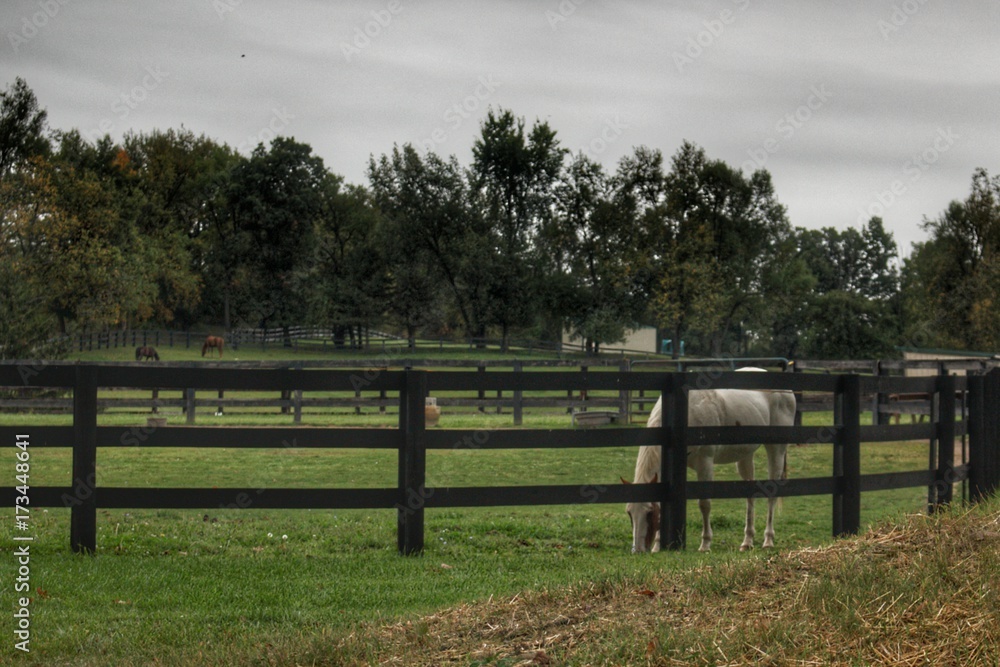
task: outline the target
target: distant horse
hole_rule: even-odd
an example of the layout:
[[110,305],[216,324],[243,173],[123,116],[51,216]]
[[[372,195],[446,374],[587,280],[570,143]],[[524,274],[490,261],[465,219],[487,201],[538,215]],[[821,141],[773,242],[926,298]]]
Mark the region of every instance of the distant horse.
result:
[[[739,390],[735,389],[690,390],[688,422],[689,426],[794,426],[796,407],[794,393],[787,391]],[[705,445],[688,447],[687,465],[696,471],[698,481],[713,481],[715,463],[735,463],[742,480],[754,480],[754,454],[760,444],[740,445]],[[631,502],[626,505],[633,529],[632,552],[658,551],[660,547],[659,531],[660,505],[654,502]],[[656,483],[661,465],[661,447],[643,445],[638,454],[634,483]],[[769,479],[774,480],[787,478],[787,445],[783,444],[766,444]],[[701,498],[699,505],[703,520],[700,551],[710,551],[712,539],[710,519],[711,500]],[[740,550],[752,549],[755,535],[754,520],[754,499],[748,497],[744,538]],[[774,546],[773,518],[777,497],[768,498],[768,509],[763,546],[769,548]],[[662,417],[662,396],[653,408],[647,423],[647,427],[660,427]],[[759,371],[763,369],[742,368],[746,371]]]
[[150,360],[150,359],[159,361],[160,358],[155,348],[151,346],[142,346],[137,348],[136,347],[135,356],[136,361],[145,360]]
[[210,351],[217,348],[220,359],[223,355],[224,341],[223,337],[213,336],[206,336],[202,349],[202,357],[206,356],[206,351]]

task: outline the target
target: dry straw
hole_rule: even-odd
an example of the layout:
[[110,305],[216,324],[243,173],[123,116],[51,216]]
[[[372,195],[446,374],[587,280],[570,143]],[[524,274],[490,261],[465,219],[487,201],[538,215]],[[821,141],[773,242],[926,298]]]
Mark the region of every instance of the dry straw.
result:
[[462,664],[519,665],[744,665],[995,665],[1000,663],[1000,511],[996,502],[980,509],[906,518],[902,523],[880,525],[864,535],[825,546],[706,565],[691,571],[665,573],[653,579],[626,579],[552,591],[525,592],[511,599],[494,599],[450,609],[420,619],[353,634],[340,648],[343,656],[358,656],[358,663],[422,665]]

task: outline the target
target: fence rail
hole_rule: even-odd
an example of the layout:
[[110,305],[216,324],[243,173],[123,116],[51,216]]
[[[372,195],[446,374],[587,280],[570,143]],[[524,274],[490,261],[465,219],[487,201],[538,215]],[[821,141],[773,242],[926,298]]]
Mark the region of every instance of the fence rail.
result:
[[[515,349],[529,353],[564,353],[577,356],[586,355],[586,346],[582,344],[523,338],[508,339],[505,343],[502,339],[481,337],[448,338],[444,337],[410,339],[380,331],[366,330],[351,337],[338,332],[335,328],[298,326],[287,329],[234,329],[227,332],[199,332],[158,329],[144,330],[111,330],[70,334],[54,338],[50,342],[76,352],[145,346],[173,348],[199,348],[207,335],[221,335],[225,338],[227,347],[238,349],[242,346],[255,346],[265,349],[273,347],[290,348],[298,352],[353,351],[383,353],[405,350],[411,353],[426,351],[444,352],[450,350]],[[650,357],[662,356],[652,350],[637,350],[613,346],[601,346],[604,353]]]
[[[105,387],[295,391],[353,390],[356,371],[279,368],[168,367],[147,365],[39,364],[0,363],[0,386],[71,387],[74,394],[72,427],[0,427],[0,444],[11,446],[19,432],[33,433],[33,447],[72,447],[71,486],[31,488],[33,506],[71,506],[71,547],[76,551],[95,552],[97,508],[204,508],[232,506],[240,497],[252,497],[257,508],[356,508],[397,510],[399,551],[405,555],[422,551],[424,509],[445,507],[601,503],[653,500],[662,503],[661,543],[672,548],[684,548],[687,500],[702,498],[831,495],[834,535],[857,532],[863,491],[926,485],[932,507],[950,503],[953,483],[968,480],[972,500],[993,494],[1000,483],[1000,460],[997,443],[1000,400],[1000,373],[969,377],[900,378],[850,375],[751,373],[690,374],[653,372],[547,373],[405,370],[380,372],[367,379],[367,389],[394,393],[398,408],[398,428],[265,428],[166,427],[151,429],[141,444],[146,447],[207,447],[260,448],[291,447],[396,449],[399,479],[395,487],[371,489],[267,489],[263,495],[244,488],[120,488],[96,486],[96,464],[98,449],[130,446],[119,427],[98,426],[98,388]],[[661,391],[666,414],[661,428],[565,429],[518,429],[483,432],[463,429],[426,430],[424,400],[430,393],[446,391]],[[647,484],[427,488],[427,449],[453,449],[469,441],[478,449],[513,448],[564,448],[664,446],[660,482]],[[820,427],[689,427],[686,407],[688,390],[712,387],[832,393],[836,407],[834,424]],[[834,452],[832,475],[822,478],[744,482],[687,482],[685,449],[692,444],[730,444],[763,442],[831,444]],[[896,391],[925,391],[933,395],[932,423],[902,426],[861,424],[862,394]],[[861,475],[860,449],[863,442],[925,437],[930,443],[930,465],[925,470]],[[955,464],[953,442],[969,432],[969,464]],[[957,420],[956,396],[968,395],[968,420]],[[16,489],[5,486],[0,495],[12,500]]]
[[[615,371],[624,372],[698,372],[709,378],[745,365],[810,374],[862,369],[885,379],[882,386],[889,388],[862,395],[873,424],[887,424],[891,418],[909,414],[912,420],[928,418],[932,409],[930,392],[911,390],[892,381],[908,370],[934,368],[947,372],[980,373],[992,367],[993,361],[928,362],[924,361],[809,361],[793,362],[780,358],[750,358],[658,360],[634,360],[627,358],[486,360],[386,357],[365,360],[304,360],[300,362],[161,362],[157,366],[175,368],[299,369],[351,369],[362,378],[354,384],[365,384],[363,377],[393,369],[475,369],[479,372],[509,369],[515,372],[528,372],[534,369],[572,369],[581,373]],[[205,391],[185,387],[177,397],[163,397],[159,388],[152,388],[148,398],[132,396],[122,398],[105,389],[97,403],[100,410],[138,409],[156,415],[163,408],[180,408],[186,416],[186,424],[195,424],[197,414],[207,408],[218,415],[230,408],[259,408],[269,413],[275,409],[293,416],[293,423],[300,424],[305,413],[350,408],[356,415],[395,412],[396,399],[381,391],[377,396],[359,389],[344,395],[305,396],[302,390],[283,391],[272,397],[227,397],[224,389],[211,390],[208,398]],[[562,399],[500,389],[491,394],[481,390],[474,398],[439,397],[442,408],[466,407],[512,415],[514,425],[521,425],[525,409],[545,409],[570,412],[603,411],[614,413],[616,419],[627,423],[645,419],[660,393],[646,394],[645,389],[613,396],[569,390]],[[45,397],[0,393],[0,411],[34,410],[65,414],[72,410],[72,401],[54,396]],[[797,412],[829,412],[835,408],[832,393],[799,393]],[[130,366],[132,362],[107,362],[107,366]]]

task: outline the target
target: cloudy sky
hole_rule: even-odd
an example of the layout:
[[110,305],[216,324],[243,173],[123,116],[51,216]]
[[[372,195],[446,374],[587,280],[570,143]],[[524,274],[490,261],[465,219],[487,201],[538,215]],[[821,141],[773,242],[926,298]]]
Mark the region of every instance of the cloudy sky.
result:
[[685,139],[704,147],[709,155],[744,169],[768,168],[794,226],[860,226],[872,214],[882,215],[904,255],[925,236],[919,224],[968,194],[973,170],[979,166],[1000,174],[1000,0],[803,2],[756,0],[628,3],[593,0],[446,2],[439,0],[368,0],[352,2],[219,0],[150,3],[73,0],[6,0],[0,5],[2,85],[21,75],[35,92],[54,129],[78,128],[88,137],[182,126],[248,152],[260,141],[268,142],[276,132],[310,144],[331,170],[362,185],[368,160],[407,142],[469,163],[480,121],[490,104],[551,123],[566,148],[585,152],[613,171],[619,158],[641,145],[660,149],[669,158]]

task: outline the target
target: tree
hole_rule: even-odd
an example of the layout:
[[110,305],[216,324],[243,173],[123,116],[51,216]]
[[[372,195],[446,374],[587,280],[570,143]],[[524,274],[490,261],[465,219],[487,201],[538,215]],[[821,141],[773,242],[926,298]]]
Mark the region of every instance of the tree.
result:
[[46,111],[40,108],[34,94],[23,79],[17,78],[8,89],[0,92],[0,359],[42,357],[45,343],[56,327],[48,307],[46,286],[32,277],[31,262],[26,260],[24,241],[26,226],[34,219],[42,203],[35,196],[35,163],[51,151],[46,136]]
[[543,270],[545,287],[541,290],[543,312],[557,324],[550,329],[552,337],[559,339],[565,324],[571,334],[584,340],[587,351],[596,353],[601,345],[623,340],[627,330],[638,318],[630,308],[626,264],[629,247],[625,245],[622,219],[610,200],[610,183],[601,166],[580,153],[571,160],[559,182],[554,185],[554,214],[540,226],[536,246]]
[[0,253],[0,359],[41,358],[55,354],[57,350],[45,344],[55,329],[55,323],[47,307],[46,295],[40,285],[29,278],[28,273],[14,253]]
[[480,136],[474,143],[470,178],[474,204],[488,225],[495,246],[489,287],[491,310],[490,321],[501,329],[502,348],[506,349],[511,327],[529,325],[536,311],[537,288],[541,277],[534,269],[533,254],[535,236],[552,212],[552,187],[561,174],[565,150],[561,148],[555,132],[545,123],[536,121],[529,133],[525,133],[525,121],[508,110],[495,111],[491,108],[481,126]]
[[320,157],[313,155],[311,147],[288,138],[278,137],[272,141],[269,149],[260,144],[248,159],[234,165],[226,190],[228,224],[226,241],[233,244],[233,251],[227,249],[222,264],[229,270],[222,287],[230,293],[240,289],[244,295],[252,294],[254,298],[241,301],[243,317],[255,317],[262,327],[274,326],[282,328],[290,345],[289,327],[305,318],[305,300],[293,275],[312,257],[315,223],[322,209],[323,186],[327,178],[327,171]]
[[898,335],[894,319],[886,316],[881,303],[863,297],[858,294],[841,290],[834,290],[817,296],[812,302],[809,314],[809,325],[803,337],[803,348],[809,356],[825,359],[844,359],[877,358],[892,355],[894,342]]
[[[715,233],[705,197],[704,176],[709,166],[703,150],[686,141],[673,158],[671,172],[662,177],[662,193],[647,211],[646,216],[653,224],[645,223],[652,254],[651,261],[654,276],[652,305],[659,323],[672,332],[674,341],[682,341],[691,327],[712,331],[722,318],[724,305],[720,298],[723,293],[723,278],[716,250]],[[673,355],[679,357],[680,345],[675,343]]]
[[842,231],[829,227],[817,230],[797,229],[801,247],[801,255],[817,279],[817,290],[822,293],[839,290],[864,296],[871,299],[886,300],[895,296],[899,289],[898,258],[896,244],[891,234],[885,231],[881,218],[873,217],[862,229],[848,228]]
[[0,179],[4,178],[19,165],[34,156],[49,154],[49,140],[45,137],[46,129],[47,112],[40,108],[36,97],[23,79],[17,77],[12,85],[5,91],[0,91]]
[[431,151],[422,158],[410,144],[369,162],[369,177],[373,198],[381,214],[381,237],[385,240],[391,263],[388,305],[390,313],[411,335],[419,327],[430,323],[431,308],[438,311],[442,300],[438,283],[446,285],[451,306],[458,314],[467,335],[478,338],[485,335],[490,309],[490,286],[494,255],[493,240],[483,218],[475,213],[470,205],[468,185],[455,158],[445,161]]
[[368,192],[360,186],[343,187],[340,177],[329,174],[323,185],[320,210],[316,223],[313,262],[297,275],[298,290],[309,302],[308,321],[333,327],[336,341],[350,338],[352,348],[361,345],[362,328],[372,326],[384,311],[388,267],[385,249],[378,236],[379,219]]
[[971,192],[964,202],[954,201],[935,220],[925,220],[923,227],[930,235],[930,239],[914,246],[913,252],[904,267],[908,332],[912,335],[916,329],[936,332],[936,343],[945,346],[966,349],[993,349],[1000,345],[1000,318],[997,314],[1000,299],[1000,177],[990,177],[986,169],[977,169],[973,174]]
[[[210,216],[218,209],[225,176],[239,158],[233,151],[204,136],[198,137],[186,129],[126,135],[124,143],[115,158],[120,170],[121,187],[131,192],[135,202],[136,225],[148,246],[149,260],[157,292],[152,315],[153,320],[162,324],[193,325],[205,312],[200,306],[206,279],[206,258],[210,252],[211,230]],[[209,307],[222,309],[222,303],[214,303],[214,294],[209,290]]]
[[[810,298],[808,324],[802,327],[804,354],[825,358],[868,358],[891,354],[899,335],[899,277],[896,245],[890,233],[886,232],[880,218],[874,217],[860,230],[851,227],[844,230],[829,228],[814,230],[797,229],[799,255],[815,278],[815,293]],[[835,325],[829,321],[834,314],[842,320]]]

